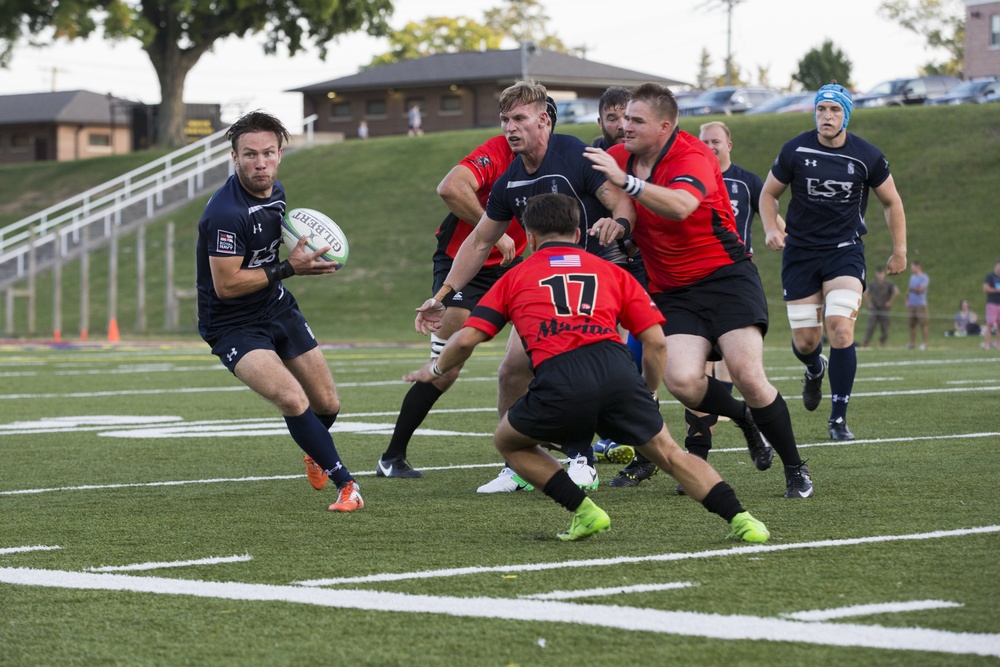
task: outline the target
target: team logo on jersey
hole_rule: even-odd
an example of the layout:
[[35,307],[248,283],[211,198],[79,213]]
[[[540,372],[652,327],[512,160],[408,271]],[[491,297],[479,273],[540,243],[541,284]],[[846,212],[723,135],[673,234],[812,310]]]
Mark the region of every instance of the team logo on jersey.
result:
[[817,160],[813,159],[811,160],[807,158],[804,160],[805,166],[810,167],[816,167],[817,165]]
[[731,190],[734,195],[738,194],[739,191],[738,186],[734,181],[731,186]]
[[488,156],[480,156],[473,159],[474,164],[481,168],[484,168],[491,164],[491,162]]
[[523,207],[526,206],[528,197],[515,197],[515,206],[519,207]]
[[559,191],[558,187],[558,183],[554,178],[551,183],[551,192],[554,193],[558,193]]
[[257,234],[262,232],[262,224],[253,224],[252,226],[252,230],[254,234]]
[[236,236],[233,232],[218,230],[216,251],[220,253],[236,254]]
[[820,197],[830,199],[836,198],[845,199],[849,199],[852,192],[853,183],[837,181],[831,179],[823,180],[812,178],[807,178],[806,183],[809,196]]
[[847,172],[850,176],[855,174],[855,168],[853,162],[849,162],[847,166]]

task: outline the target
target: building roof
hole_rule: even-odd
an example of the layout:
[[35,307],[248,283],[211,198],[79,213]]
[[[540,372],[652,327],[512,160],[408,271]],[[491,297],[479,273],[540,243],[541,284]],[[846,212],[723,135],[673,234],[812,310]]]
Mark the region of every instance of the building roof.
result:
[[120,106],[127,105],[127,101],[88,91],[77,90],[45,93],[31,93],[0,96],[0,123],[6,124],[25,123],[109,123],[111,119],[111,100]]
[[523,77],[541,82],[548,87],[569,86],[584,86],[605,87],[613,85],[634,85],[651,82],[667,85],[688,85],[683,82],[604,64],[557,52],[538,49],[525,59],[526,71],[522,73],[522,48],[508,50],[468,51],[432,55],[423,58],[406,60],[361,71],[353,75],[292,89],[286,92],[314,92],[363,90],[384,87],[403,88],[442,84],[467,84],[489,82],[508,84]]

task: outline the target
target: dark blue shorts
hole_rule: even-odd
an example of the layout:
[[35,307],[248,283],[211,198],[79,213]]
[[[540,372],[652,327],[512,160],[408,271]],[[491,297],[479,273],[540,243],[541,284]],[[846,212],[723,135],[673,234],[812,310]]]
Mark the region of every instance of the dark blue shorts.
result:
[[640,445],[649,441],[661,430],[663,423],[658,404],[651,395],[636,368],[631,353],[625,345],[610,340],[580,347],[547,360],[536,369],[527,394],[519,399],[508,412],[508,421],[517,431],[539,441],[557,444],[569,449],[581,450],[589,446],[595,433],[618,442]]
[[866,270],[864,245],[859,243],[838,248],[821,250],[787,247],[783,250],[782,263],[782,285],[785,302],[806,298],[822,291],[823,283],[838,277],[847,276],[858,278],[861,282],[864,290]]
[[[652,295],[654,301],[666,320],[663,329],[665,335],[687,334],[704,338],[714,345],[723,334],[750,326],[757,326],[765,335],[768,328],[768,311],[766,299],[756,266],[748,260],[723,267],[701,280],[693,284]],[[716,350],[710,356],[709,361],[721,358]]]
[[[448,307],[458,307],[472,311],[483,296],[509,269],[523,261],[523,257],[516,257],[510,265],[504,267],[498,266],[484,266],[463,289],[445,298],[444,305]],[[436,294],[443,285],[453,265],[453,259],[443,252],[436,252],[434,256],[434,272],[432,294]]]
[[319,346],[309,326],[290,293],[286,291],[282,300],[284,304],[277,310],[260,320],[239,326],[206,333],[204,338],[212,348],[213,352],[231,372],[246,353],[258,349],[274,350],[282,360],[293,359]]

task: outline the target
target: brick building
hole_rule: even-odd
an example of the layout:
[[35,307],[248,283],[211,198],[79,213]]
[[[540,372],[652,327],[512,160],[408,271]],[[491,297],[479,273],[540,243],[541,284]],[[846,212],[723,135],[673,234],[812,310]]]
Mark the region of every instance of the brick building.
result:
[[968,79],[985,76],[1000,76],[1000,0],[965,0],[966,10],[964,58],[964,77]]

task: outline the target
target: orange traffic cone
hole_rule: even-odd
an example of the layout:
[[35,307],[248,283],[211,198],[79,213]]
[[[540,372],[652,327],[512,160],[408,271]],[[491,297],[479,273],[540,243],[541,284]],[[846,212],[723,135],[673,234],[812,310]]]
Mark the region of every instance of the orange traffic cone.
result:
[[82,328],[80,334],[80,340],[83,341],[87,341],[88,337],[88,331],[86,328]]
[[108,342],[119,342],[120,340],[119,330],[116,318],[111,318],[109,323],[108,332]]
[[61,340],[61,333],[59,329],[55,329],[53,333],[53,341],[57,343],[62,341]]

